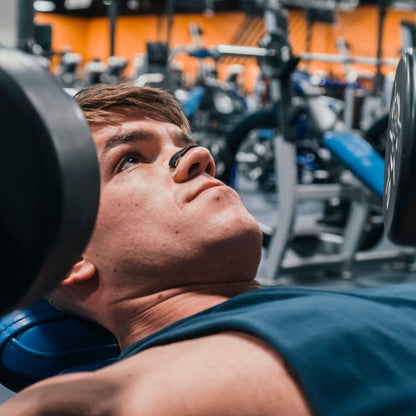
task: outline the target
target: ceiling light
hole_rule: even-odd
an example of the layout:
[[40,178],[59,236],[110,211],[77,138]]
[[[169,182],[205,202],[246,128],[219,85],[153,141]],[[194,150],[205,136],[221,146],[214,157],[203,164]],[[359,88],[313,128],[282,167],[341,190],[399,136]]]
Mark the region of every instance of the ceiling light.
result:
[[78,9],[86,9],[90,7],[92,2],[92,0],[65,0],[64,3],[64,7],[69,10]]
[[139,0],[128,0],[127,5],[127,7],[131,10],[138,10],[140,6],[140,4]]
[[306,8],[313,8],[325,10],[334,10],[338,9],[343,10],[354,10],[358,6],[359,0],[307,0],[309,1],[303,0],[279,0],[278,3],[280,2],[282,5],[287,6]]
[[33,6],[34,10],[38,12],[51,12],[55,10],[55,3],[51,1],[44,1],[36,0],[38,1],[34,1]]
[[406,10],[404,11],[411,10],[415,10],[416,6],[415,2],[414,1],[410,1],[406,0],[404,1],[393,1],[390,6],[394,9],[401,10]]

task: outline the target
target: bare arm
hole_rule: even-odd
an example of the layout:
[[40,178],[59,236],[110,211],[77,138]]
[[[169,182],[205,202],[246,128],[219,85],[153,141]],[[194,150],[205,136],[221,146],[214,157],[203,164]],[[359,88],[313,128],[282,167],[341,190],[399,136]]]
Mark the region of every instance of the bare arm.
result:
[[126,389],[119,415],[127,416],[137,415],[138,408],[143,415],[198,416],[212,415],[233,416],[263,416],[274,415],[308,416],[312,414],[298,387],[289,374],[282,359],[264,343],[250,336],[234,333],[225,333],[183,342],[153,349],[141,354],[150,366],[154,355],[156,362],[153,370],[137,384],[133,383]]

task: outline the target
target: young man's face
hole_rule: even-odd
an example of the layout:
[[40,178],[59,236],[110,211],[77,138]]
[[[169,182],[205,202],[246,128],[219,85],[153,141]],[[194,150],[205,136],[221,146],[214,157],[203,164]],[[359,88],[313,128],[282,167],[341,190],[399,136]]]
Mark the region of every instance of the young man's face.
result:
[[85,255],[97,266],[97,272],[119,278],[121,283],[129,276],[141,276],[150,290],[161,282],[154,278],[159,275],[172,280],[169,284],[184,284],[206,279],[215,272],[220,280],[223,272],[235,273],[235,278],[243,280],[253,278],[259,261],[261,248],[261,234],[257,223],[244,207],[237,193],[231,188],[214,178],[215,170],[214,162],[210,154],[205,148],[197,147],[190,149],[180,160],[176,168],[170,168],[168,163],[173,154],[192,143],[192,139],[171,123],[155,121],[136,110],[129,110],[124,117],[115,120],[114,125],[92,128],[100,165],[101,183],[100,205],[95,230]]

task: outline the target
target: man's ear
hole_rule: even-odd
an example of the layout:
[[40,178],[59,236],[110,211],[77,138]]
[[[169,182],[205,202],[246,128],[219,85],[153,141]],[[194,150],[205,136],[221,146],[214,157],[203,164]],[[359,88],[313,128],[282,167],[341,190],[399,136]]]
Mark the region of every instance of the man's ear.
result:
[[90,261],[82,257],[72,268],[68,273],[65,278],[61,283],[63,285],[70,285],[75,283],[79,283],[87,280],[95,275],[96,269],[95,265]]

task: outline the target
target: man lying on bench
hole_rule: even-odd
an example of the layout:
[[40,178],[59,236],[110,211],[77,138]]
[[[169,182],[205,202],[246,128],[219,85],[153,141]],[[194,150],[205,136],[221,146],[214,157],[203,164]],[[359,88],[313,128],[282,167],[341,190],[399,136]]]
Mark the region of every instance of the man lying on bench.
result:
[[154,89],[120,85],[113,86],[97,85],[80,92],[76,98],[91,128],[99,158],[101,178],[100,206],[93,235],[83,255],[48,299],[57,308],[96,322],[113,333],[122,349],[118,362],[95,371],[68,374],[50,378],[28,387],[0,407],[0,415],[14,416],[59,415],[223,415],[249,416],[286,415],[416,415],[416,285],[407,284],[374,289],[337,292],[291,287],[263,288],[254,280],[261,255],[261,232],[255,220],[246,210],[236,192],[214,178],[214,160],[205,148],[194,146],[188,123],[176,101],[167,93]]

